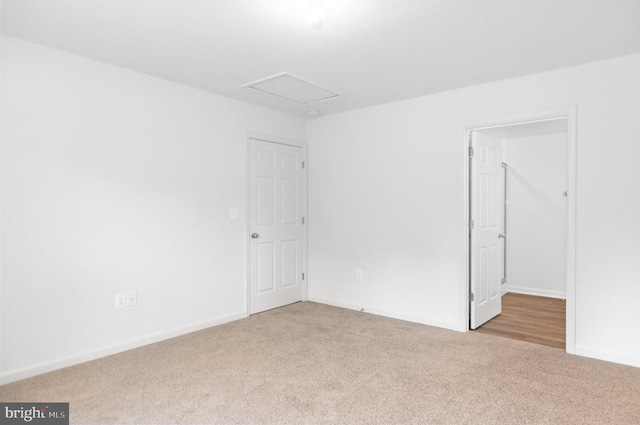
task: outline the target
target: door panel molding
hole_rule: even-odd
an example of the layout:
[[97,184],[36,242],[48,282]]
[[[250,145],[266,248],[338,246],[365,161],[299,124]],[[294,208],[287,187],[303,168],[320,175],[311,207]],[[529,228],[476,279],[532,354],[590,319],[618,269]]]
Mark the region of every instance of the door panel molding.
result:
[[[305,143],[293,140],[252,132],[248,132],[246,140],[246,194],[246,210],[244,232],[246,243],[245,247],[246,251],[245,278],[246,285],[245,310],[247,316],[252,314],[251,299],[252,292],[251,269],[252,265],[251,260],[252,244],[256,244],[255,239],[251,239],[252,228],[251,213],[252,201],[251,196],[252,156],[252,141],[264,142],[275,146],[282,145],[300,149],[300,157],[304,163],[302,170],[302,178],[299,186],[283,188],[272,188],[276,190],[294,192],[302,197],[301,216],[305,218],[302,228],[302,235],[299,242],[301,246],[301,270],[294,271],[296,275],[304,273],[304,278],[301,282],[302,292],[302,300],[306,302],[308,293],[307,286],[308,279],[307,266],[307,201],[307,147]],[[274,283],[284,288],[292,286],[291,282],[279,282],[285,278],[291,280],[291,267],[285,269],[282,264],[274,264],[274,278],[279,280]],[[274,159],[281,162],[277,165],[285,170],[295,165],[292,158],[286,155],[279,155]],[[274,247],[277,251],[277,257],[285,256],[289,259],[298,259],[293,257],[289,244],[285,247]],[[272,159],[267,154],[257,159],[258,164],[268,167],[273,166]],[[291,222],[290,211],[284,211],[286,220]],[[283,241],[291,241],[290,237],[284,236]],[[278,205],[286,209],[289,205]]]
[[502,169],[501,143],[476,132],[470,132],[470,142],[472,155],[469,155],[471,188],[470,193],[470,219],[473,224],[469,226],[471,271],[469,275],[470,281],[470,292],[475,296],[470,301],[470,328],[475,329],[499,314],[501,310],[501,278],[500,273],[501,263],[498,251],[500,240],[499,236],[503,225],[500,205],[503,204],[502,193],[499,186]]

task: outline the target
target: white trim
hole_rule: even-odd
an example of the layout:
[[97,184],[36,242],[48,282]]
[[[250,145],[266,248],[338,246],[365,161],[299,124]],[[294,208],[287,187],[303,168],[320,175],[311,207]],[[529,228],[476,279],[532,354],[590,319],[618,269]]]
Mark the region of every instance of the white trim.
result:
[[68,356],[26,367],[5,372],[0,377],[0,383],[2,385],[60,369],[72,366],[126,351],[165,340],[227,323],[247,317],[245,312],[220,318],[208,320],[166,331],[157,332],[144,337],[128,341],[124,343],[114,345],[104,348],[85,352]]
[[552,298],[562,299],[566,299],[566,292],[555,291],[530,288],[520,287],[514,286],[510,286],[507,292],[511,292],[520,294],[538,296]]
[[249,131],[247,134],[247,142],[248,144],[250,139],[255,139],[271,143],[281,144],[291,146],[298,147],[306,149],[307,145],[305,142],[274,136],[268,135],[261,133]]
[[616,363],[627,365],[640,368],[640,357],[621,354],[618,352],[612,352],[593,349],[585,347],[577,346],[576,345],[574,354],[595,359]]
[[561,119],[567,119],[567,254],[566,263],[567,267],[566,318],[566,353],[576,353],[576,223],[577,167],[577,105],[570,105],[553,109],[536,112],[531,112],[486,119],[463,126],[462,131],[462,153],[464,174],[463,185],[464,221],[461,225],[464,237],[465,276],[460,287],[460,323],[464,328],[469,329],[469,248],[468,229],[469,213],[468,160],[469,134],[475,130],[548,120]]
[[[310,106],[341,100],[347,99],[347,96],[341,95],[335,91],[290,73],[286,72],[281,72],[240,86],[239,88],[245,88],[252,89],[266,95],[270,95],[297,105]],[[334,96],[331,96],[307,102],[300,102],[294,99],[288,98],[279,94],[261,89],[254,86],[260,83],[274,79],[284,76],[287,76],[299,81],[331,93]]]
[[250,298],[251,294],[250,289],[250,269],[251,265],[250,252],[250,241],[249,236],[250,230],[250,213],[251,201],[250,197],[251,153],[251,139],[265,142],[279,144],[301,148],[303,160],[305,164],[303,171],[303,211],[302,215],[306,218],[302,229],[303,239],[303,250],[302,257],[304,275],[302,301],[307,301],[308,293],[308,227],[309,220],[308,213],[308,171],[307,144],[304,142],[248,131],[247,133],[246,146],[246,203],[245,228],[246,241],[245,248],[245,283],[245,309],[247,318],[250,314]]
[[441,328],[454,331],[464,332],[469,329],[461,329],[457,323],[450,322],[434,321],[428,320],[421,317],[399,313],[387,310],[372,308],[367,308],[353,304],[313,296],[309,297],[308,301],[331,306],[348,309],[385,317],[390,318]]
[[464,126],[465,131],[481,130],[486,129],[509,126],[520,124],[524,124],[570,118],[570,115],[574,115],[577,111],[576,105],[571,105],[538,112],[531,112],[500,116],[476,121]]

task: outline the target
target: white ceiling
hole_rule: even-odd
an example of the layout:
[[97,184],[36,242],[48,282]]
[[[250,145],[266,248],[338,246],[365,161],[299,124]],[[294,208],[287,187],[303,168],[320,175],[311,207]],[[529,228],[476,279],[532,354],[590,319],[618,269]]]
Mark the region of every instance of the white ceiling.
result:
[[282,100],[239,86],[286,71],[348,98],[312,107],[324,114],[395,101],[465,86],[640,52],[640,0],[322,0],[323,24],[320,30],[315,29],[308,18],[311,0],[4,0],[3,33],[227,96],[302,116],[311,108]]

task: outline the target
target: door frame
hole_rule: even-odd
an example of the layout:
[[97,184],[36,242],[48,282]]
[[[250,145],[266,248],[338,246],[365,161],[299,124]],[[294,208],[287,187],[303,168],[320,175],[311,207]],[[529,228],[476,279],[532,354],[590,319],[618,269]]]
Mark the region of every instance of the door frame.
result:
[[463,142],[461,146],[463,150],[464,188],[464,220],[463,227],[466,271],[461,288],[461,319],[463,324],[463,330],[468,331],[470,320],[470,258],[469,221],[470,220],[469,199],[470,190],[469,183],[469,158],[468,153],[471,132],[478,130],[559,119],[567,119],[567,162],[566,166],[567,178],[567,204],[566,213],[567,223],[566,230],[567,234],[566,265],[566,353],[575,354],[576,338],[576,227],[577,173],[577,105],[568,106],[535,112],[530,112],[492,118],[473,122],[463,126]]
[[246,170],[245,174],[246,178],[246,210],[244,227],[245,247],[245,315],[247,318],[250,314],[251,292],[251,250],[250,246],[251,242],[250,234],[251,194],[250,188],[251,184],[251,140],[258,140],[264,142],[302,148],[302,156],[305,166],[303,170],[302,185],[303,198],[302,201],[302,214],[305,218],[305,222],[302,229],[302,272],[305,276],[302,282],[302,301],[307,301],[308,297],[308,274],[307,270],[308,226],[308,182],[307,175],[308,171],[307,148],[306,143],[298,141],[249,131],[246,138]]

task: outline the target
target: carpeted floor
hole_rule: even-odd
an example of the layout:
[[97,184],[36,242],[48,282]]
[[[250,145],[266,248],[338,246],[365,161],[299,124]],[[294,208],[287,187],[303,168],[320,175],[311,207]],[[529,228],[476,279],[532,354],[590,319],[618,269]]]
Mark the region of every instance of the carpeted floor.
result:
[[640,424],[640,369],[569,355],[558,349],[471,332],[459,333],[318,304],[305,302],[270,311],[231,323],[0,387],[1,401],[70,401],[71,424],[507,424]]

